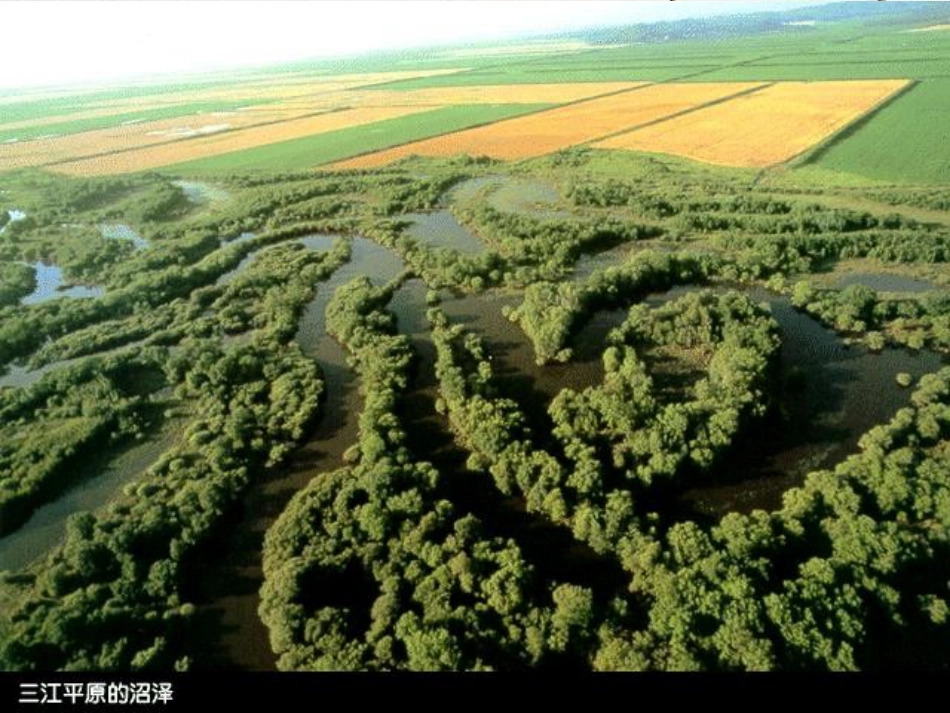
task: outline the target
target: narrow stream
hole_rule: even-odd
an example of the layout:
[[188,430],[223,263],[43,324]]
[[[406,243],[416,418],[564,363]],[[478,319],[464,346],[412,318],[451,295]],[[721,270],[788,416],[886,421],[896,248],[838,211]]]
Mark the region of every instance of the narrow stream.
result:
[[533,345],[522,329],[502,314],[503,306],[516,307],[523,299],[523,295],[487,292],[480,295],[465,295],[447,298],[443,302],[442,307],[449,319],[477,333],[485,342],[492,359],[494,372],[509,396],[519,402],[533,422],[539,427],[550,425],[547,410],[548,402],[564,388],[580,389],[601,382],[603,378],[602,352],[605,334],[623,319],[623,312],[604,313],[591,320],[576,338],[575,342],[578,346],[574,359],[569,363],[543,366],[536,365]]
[[[212,669],[275,670],[275,661],[267,631],[258,614],[260,588],[263,583],[262,554],[265,533],[286,507],[292,496],[306,486],[313,478],[343,465],[343,452],[357,441],[361,404],[356,376],[347,364],[345,350],[325,332],[325,310],[336,289],[357,276],[366,275],[377,286],[387,283],[403,272],[403,262],[395,253],[366,239],[357,237],[352,240],[351,259],[326,281],[319,284],[316,296],[303,313],[296,339],[304,353],[317,361],[323,373],[325,389],[324,404],[313,432],[283,468],[255,481],[244,500],[243,513],[230,529],[230,535],[215,546],[220,550],[213,567],[203,572],[199,600],[205,602],[202,608],[211,621],[207,635],[213,644],[203,637],[202,645],[210,649],[198,666]],[[314,250],[328,250],[336,236],[323,235],[301,239],[302,243]]]
[[852,272],[839,278],[836,283],[836,287],[840,289],[853,285],[862,285],[878,292],[893,293],[923,293],[941,289],[932,283],[902,275],[882,273],[864,273]]
[[[402,398],[400,417],[407,431],[407,445],[415,457],[433,463],[441,473],[444,496],[453,504],[457,517],[470,512],[480,519],[487,534],[514,539],[529,563],[534,567],[540,581],[568,582],[591,587],[606,600],[629,580],[615,559],[598,555],[589,547],[575,539],[568,529],[554,524],[542,516],[527,512],[523,498],[505,497],[496,487],[489,474],[469,471],[466,467],[468,452],[457,446],[446,418],[437,413],[435,406],[439,393],[435,370],[436,352],[426,316],[426,288],[422,280],[411,280],[395,295],[391,306],[399,317],[399,331],[409,337],[419,357],[410,389]],[[497,302],[476,299],[465,306],[472,309],[458,311],[446,308],[454,301],[443,302],[443,309],[458,320],[467,319],[469,327],[478,331],[494,356],[500,352],[499,334],[490,330],[506,326],[494,320],[500,312]],[[584,379],[591,378],[585,367],[563,370],[554,375],[555,383],[544,383],[546,389],[560,388],[559,381],[565,378]],[[497,357],[495,368],[501,366],[506,358],[524,354],[523,349],[505,351],[503,357]],[[492,324],[493,328],[482,331],[478,325]],[[508,326],[520,332],[519,328],[502,318]],[[457,308],[462,300],[454,300]]]
[[75,472],[78,483],[56,499],[38,508],[22,527],[0,539],[0,571],[21,569],[51,550],[62,541],[66,531],[66,522],[70,516],[78,512],[95,511],[118,497],[123,487],[140,476],[166,451],[174,444],[185,421],[183,417],[170,418],[140,442],[127,444],[116,451],[110,449],[93,457]]
[[[321,366],[325,384],[324,403],[314,429],[286,466],[254,482],[233,522],[224,528],[228,535],[210,546],[194,597],[205,621],[194,634],[207,653],[197,664],[204,669],[272,670],[276,665],[266,630],[258,614],[264,534],[286,507],[290,499],[315,477],[344,465],[343,453],[357,441],[361,402],[356,375],[347,364],[345,350],[325,331],[325,310],[335,290],[356,276],[367,276],[378,286],[398,276],[405,268],[398,255],[364,238],[353,238],[351,260],[318,286],[316,297],[304,310],[295,342]],[[939,357],[890,349],[877,356],[845,346],[834,333],[794,310],[785,298],[755,289],[752,297],[769,302],[784,332],[781,367],[787,425],[776,438],[756,438],[756,447],[738,449],[716,474],[717,486],[694,487],[681,496],[701,511],[712,513],[774,506],[781,494],[813,468],[836,461],[854,450],[858,437],[875,424],[886,421],[910,395],[895,384],[896,371],[908,371],[916,377],[939,368]],[[394,295],[391,306],[399,321],[399,330],[410,337],[418,357],[413,384],[400,405],[414,454],[432,461],[445,475],[450,495],[460,510],[479,514],[493,531],[517,535],[531,561],[540,560],[539,572],[562,581],[623,581],[608,567],[603,567],[569,535],[524,512],[523,504],[502,499],[489,481],[471,479],[444,419],[435,413],[437,386],[434,373],[435,353],[425,315],[427,290],[421,279],[408,280]],[[443,294],[442,307],[452,321],[464,325],[484,338],[503,392],[519,402],[539,433],[544,433],[549,401],[564,388],[580,389],[603,381],[602,355],[607,333],[625,319],[626,310],[602,311],[589,319],[573,340],[574,358],[568,365],[536,366],[532,344],[522,330],[503,316],[502,307],[519,305],[524,295],[492,291],[478,296]],[[446,211],[412,215],[420,241],[473,254],[485,247]],[[632,245],[594,257],[590,271],[620,259]],[[335,236],[321,235],[299,240],[310,249],[329,250]],[[253,253],[218,282],[227,282],[253,259]],[[721,473],[739,473],[728,482]],[[690,288],[661,297],[669,300]]]

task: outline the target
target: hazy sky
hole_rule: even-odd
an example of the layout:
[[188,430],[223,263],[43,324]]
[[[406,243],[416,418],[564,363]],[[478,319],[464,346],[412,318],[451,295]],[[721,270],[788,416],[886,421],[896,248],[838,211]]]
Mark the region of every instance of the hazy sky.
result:
[[368,0],[320,1],[144,0],[0,0],[0,87],[59,84],[120,79],[156,73],[176,73],[258,65],[303,58],[499,38],[581,27],[815,5],[821,2],[746,2],[613,0],[606,2],[586,0]]

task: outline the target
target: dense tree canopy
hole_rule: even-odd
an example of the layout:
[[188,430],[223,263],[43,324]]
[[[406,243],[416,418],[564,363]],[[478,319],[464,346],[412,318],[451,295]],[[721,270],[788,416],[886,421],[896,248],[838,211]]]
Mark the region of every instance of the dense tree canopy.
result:
[[[773,510],[701,511],[687,497],[690,490],[746,477],[740,455],[787,415],[790,376],[780,350],[790,338],[749,288],[767,288],[847,339],[880,351],[895,345],[945,352],[950,349],[949,236],[943,224],[914,221],[910,206],[945,211],[947,202],[929,188],[839,189],[829,198],[820,191],[657,158],[575,150],[510,166],[482,159],[415,159],[381,170],[221,176],[214,179],[229,197],[211,207],[195,204],[164,174],[89,180],[26,172],[9,175],[0,222],[0,366],[17,369],[0,391],[0,535],[28,528],[31,512],[79,486],[125,449],[164,433],[164,452],[100,509],[71,517],[62,543],[27,569],[0,578],[0,669],[170,670],[207,665],[200,581],[260,484],[284,478],[315,440],[315,426],[348,418],[350,388],[358,405],[341,456],[324,459],[313,479],[276,508],[263,545],[259,615],[279,667],[286,670],[435,670],[484,669],[712,670],[947,668],[948,650],[950,370],[886,376],[906,405],[862,436],[859,448],[791,483]],[[444,210],[485,247],[474,255],[413,237],[411,213]],[[34,261],[59,266],[68,284],[100,286],[102,296],[20,303],[34,288]],[[869,271],[926,277],[935,288],[925,293],[884,293],[861,284],[835,287],[858,264]],[[508,181],[537,181],[555,192],[550,211],[511,207],[491,198]],[[305,351],[296,338],[316,299],[328,299],[320,348]],[[584,326],[604,310],[619,310],[619,324],[596,344],[578,344]],[[447,303],[479,304],[484,293],[512,304],[499,320],[487,305],[472,319]],[[100,234],[102,224],[126,224],[149,243],[147,250]],[[383,245],[406,270],[390,283],[374,275]],[[558,385],[531,402],[521,382],[548,377]],[[314,235],[335,238],[326,250],[300,239]],[[346,363],[332,361],[331,339],[346,352]],[[598,355],[593,365],[579,362],[581,350]]]

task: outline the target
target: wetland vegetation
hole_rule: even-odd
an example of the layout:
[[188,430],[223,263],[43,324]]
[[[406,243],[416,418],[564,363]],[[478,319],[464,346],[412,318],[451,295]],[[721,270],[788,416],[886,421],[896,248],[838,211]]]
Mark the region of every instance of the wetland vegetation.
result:
[[[0,669],[18,671],[437,670],[945,670],[950,666],[950,224],[945,145],[938,145],[948,33],[890,34],[876,25],[830,23],[702,45],[590,33],[585,50],[558,56],[411,60],[405,73],[371,58],[325,70],[287,68],[277,83],[207,85],[204,109],[228,114],[184,135],[165,112],[148,113],[86,147],[81,136],[111,126],[66,98],[11,103],[6,133],[29,129],[0,150]],[[797,110],[742,143],[712,142],[744,163],[702,163],[705,140],[733,126],[704,116],[737,116],[787,94]],[[919,114],[921,127],[903,145],[880,137]],[[126,98],[92,92],[92,102],[168,99],[143,88]],[[637,131],[653,128],[671,153],[648,153]],[[754,138],[778,148],[782,161],[759,162]],[[680,119],[700,127],[675,146]],[[796,150],[809,121],[816,135]],[[61,137],[40,138],[45,120]],[[157,139],[148,122],[169,121]]]
[[[11,184],[10,199],[30,210],[1,236],[11,296],[35,289],[22,265],[38,257],[60,260],[69,279],[106,288],[85,300],[63,294],[34,303],[10,299],[2,314],[0,353],[11,374],[0,389],[4,584],[3,661],[6,668],[518,669],[523,668],[869,668],[946,663],[946,474],[950,373],[940,365],[950,346],[946,228],[913,220],[891,204],[886,218],[785,189],[781,198],[734,175],[671,161],[577,149],[516,168],[477,160],[413,160],[393,169],[322,174],[235,175],[222,178],[213,202],[169,203],[169,218],[147,217],[135,196],[171,196],[181,185],[159,176],[78,181],[24,173]],[[104,224],[127,226],[148,248],[101,235]],[[926,267],[926,292],[906,276],[908,266]],[[534,185],[526,203],[499,192]],[[62,197],[47,208],[38,194]]]

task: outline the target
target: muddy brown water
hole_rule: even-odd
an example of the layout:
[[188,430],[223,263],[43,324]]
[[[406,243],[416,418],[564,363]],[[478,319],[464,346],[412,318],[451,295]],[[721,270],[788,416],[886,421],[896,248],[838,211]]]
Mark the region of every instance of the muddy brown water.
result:
[[[258,614],[260,588],[263,582],[262,559],[263,541],[267,530],[285,509],[291,498],[316,476],[342,467],[344,451],[356,442],[361,405],[356,376],[347,363],[345,350],[325,332],[325,310],[336,289],[357,276],[367,276],[377,287],[395,278],[404,270],[402,261],[395,253],[368,240],[353,237],[351,259],[318,287],[316,296],[303,312],[296,340],[305,354],[317,361],[323,373],[325,390],[324,401],[317,423],[288,463],[256,480],[245,497],[241,514],[217,549],[218,560],[201,576],[202,584],[196,598],[211,630],[209,641],[201,641],[208,653],[197,662],[198,668],[260,670],[274,670],[276,666],[267,631]],[[300,240],[311,249],[326,250],[330,248],[335,236],[321,235]]]

